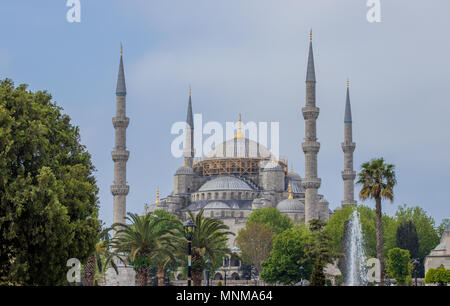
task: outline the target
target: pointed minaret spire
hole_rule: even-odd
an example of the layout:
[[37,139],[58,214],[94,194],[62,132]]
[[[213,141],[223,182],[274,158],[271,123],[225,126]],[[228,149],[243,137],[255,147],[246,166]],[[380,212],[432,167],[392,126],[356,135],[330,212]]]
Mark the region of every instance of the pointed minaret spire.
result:
[[241,114],[239,114],[238,123],[238,130],[234,137],[236,139],[240,139],[245,138],[245,136],[242,132],[242,119]]
[[156,200],[155,204],[160,204],[160,198],[159,187],[157,187],[156,196]]
[[347,124],[352,124],[351,106],[350,103],[349,85],[349,80],[347,80],[347,86],[346,103],[345,110],[344,123]]
[[118,95],[126,95],[126,88],[124,71],[123,62],[123,47],[121,44],[121,53],[119,69],[117,82],[116,93]]
[[293,199],[292,190],[290,181],[288,185],[288,190],[289,194],[288,199]]
[[352,136],[352,122],[351,109],[349,89],[349,80],[347,80],[347,87],[346,100],[344,122],[344,141],[342,144],[342,149],[344,153],[344,171],[342,171],[342,176],[344,183],[344,199],[342,202],[343,207],[352,205],[356,205],[357,203],[354,199],[354,181],[357,173],[353,169],[353,155],[356,145],[353,141]]
[[186,166],[192,167],[193,165],[195,152],[194,149],[194,124],[192,106],[191,87],[189,87],[189,93],[188,106],[186,124],[186,135],[184,153],[184,162]]
[[319,219],[319,205],[318,190],[321,185],[321,180],[318,176],[317,156],[320,149],[320,144],[317,140],[317,119],[319,115],[319,109],[316,105],[316,82],[312,41],[312,30],[310,33],[310,40],[306,81],[306,103],[302,110],[303,116],[305,120],[305,140],[302,144],[303,151],[305,155],[305,175],[302,181],[302,185],[305,190],[305,223],[307,224],[314,219]]
[[313,51],[312,38],[312,31],[311,29],[310,36],[309,53],[308,58],[307,71],[306,82],[316,82],[315,72],[314,59]]
[[126,150],[126,130],[129,124],[129,119],[126,115],[126,89],[123,62],[123,49],[121,44],[121,52],[116,94],[116,116],[112,119],[115,130],[115,146],[112,152],[112,158],[114,162],[114,185],[111,186],[111,192],[114,198],[113,203],[113,222],[125,224],[126,204],[126,197],[129,192],[129,187],[126,180],[126,166],[130,152]]

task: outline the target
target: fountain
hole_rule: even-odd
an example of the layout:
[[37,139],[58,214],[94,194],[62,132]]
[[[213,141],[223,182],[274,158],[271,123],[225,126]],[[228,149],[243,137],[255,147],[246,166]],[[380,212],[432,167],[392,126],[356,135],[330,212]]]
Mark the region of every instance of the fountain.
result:
[[360,218],[359,214],[356,208],[355,208],[349,221],[348,228],[345,250],[346,260],[345,264],[346,270],[346,277],[345,284],[348,286],[362,286],[367,285],[366,272],[366,258],[364,248],[364,244]]

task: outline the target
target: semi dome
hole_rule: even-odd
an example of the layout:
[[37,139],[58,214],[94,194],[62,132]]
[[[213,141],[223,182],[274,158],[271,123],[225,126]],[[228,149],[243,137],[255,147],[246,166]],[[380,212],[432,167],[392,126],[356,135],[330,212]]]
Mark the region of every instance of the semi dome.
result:
[[193,175],[194,173],[192,168],[187,166],[183,166],[179,168],[178,169],[175,174],[176,175]]
[[264,146],[254,141],[247,138],[234,138],[217,145],[215,148],[205,155],[205,159],[224,158],[254,158],[263,159],[270,158],[271,154],[269,150]]
[[219,177],[218,177],[208,181],[201,186],[198,191],[201,192],[205,191],[228,190],[244,190],[253,191],[253,190],[247,183],[240,179],[235,177],[229,176],[221,176]]
[[281,212],[304,212],[304,204],[298,199],[286,199],[279,202],[276,208]]
[[288,178],[293,181],[301,181],[301,179],[300,175],[294,172],[290,172],[289,174],[288,172]]
[[[305,192],[302,186],[301,181],[302,180],[293,180],[290,178],[288,178],[291,185],[292,191],[292,193],[296,194],[300,193],[304,193]],[[287,189],[286,190],[287,192]]]
[[206,209],[230,209],[230,208],[226,203],[219,201],[214,201],[209,203],[203,208]]

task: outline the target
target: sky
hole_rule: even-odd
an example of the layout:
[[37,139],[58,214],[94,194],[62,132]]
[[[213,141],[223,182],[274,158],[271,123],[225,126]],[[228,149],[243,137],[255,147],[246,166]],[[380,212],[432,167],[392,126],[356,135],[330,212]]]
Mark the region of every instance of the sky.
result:
[[173,190],[174,173],[183,163],[182,159],[173,157],[170,150],[175,136],[169,132],[173,123],[185,120],[189,85],[191,85],[194,113],[203,115],[203,121],[236,121],[240,112],[244,121],[280,122],[280,154],[288,158],[295,171],[304,177],[304,154],[300,146],[304,136],[304,120],[300,112],[305,103],[305,80],[310,28],[312,29],[317,83],[317,106],[321,109],[316,129],[321,147],[318,157],[318,175],[323,179],[319,192],[325,195],[332,209],[338,207],[343,198],[343,155],[342,148],[346,81],[349,77],[356,150],[354,156],[356,171],[364,161],[380,157],[395,165],[398,182],[393,203],[383,202],[383,210],[392,216],[399,205],[422,206],[438,223],[444,218],[450,218],[449,186],[450,178],[450,105],[448,90],[450,79],[449,0],[443,0],[381,0],[381,22],[369,23],[366,17],[369,8],[364,0],[276,0],[175,0],[155,1],[81,0],[81,22],[68,23],[66,1],[3,0],[0,4],[0,26],[3,30],[0,47],[0,78],[10,78],[18,85],[26,82],[32,90],[47,90],[80,129],[82,142],[92,155],[99,192],[100,218],[110,225],[112,221],[113,198],[109,190],[114,178],[111,152],[114,146],[114,130],[111,119],[115,114],[115,91],[121,43],[124,47],[124,60],[127,88],[127,115],[131,120],[127,133],[127,147],[130,152],[127,176],[130,192],[127,198],[127,211],[143,213],[145,203],[155,202],[157,185],[163,197]]

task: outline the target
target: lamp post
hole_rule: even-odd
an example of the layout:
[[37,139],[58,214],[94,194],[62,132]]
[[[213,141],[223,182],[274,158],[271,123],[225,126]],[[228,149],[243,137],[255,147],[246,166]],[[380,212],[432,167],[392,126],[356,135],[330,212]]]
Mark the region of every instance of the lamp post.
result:
[[188,243],[188,267],[187,276],[188,280],[187,282],[187,286],[191,286],[191,281],[192,277],[191,272],[191,247],[193,235],[193,230],[196,226],[196,224],[190,219],[185,222],[184,223],[183,225],[186,229],[186,236]]
[[304,267],[302,266],[299,267],[300,273],[300,279],[301,277],[300,282],[301,286],[303,286],[303,275]]
[[209,265],[211,261],[209,260],[211,259],[208,259],[205,261],[206,267],[205,271],[206,275],[206,286],[209,286],[209,280],[210,276]]
[[417,286],[417,268],[419,263],[420,263],[417,259],[417,258],[413,260],[412,263],[414,266],[414,270],[415,282],[415,286]]

